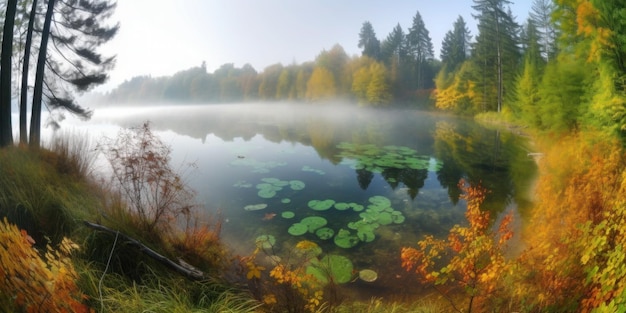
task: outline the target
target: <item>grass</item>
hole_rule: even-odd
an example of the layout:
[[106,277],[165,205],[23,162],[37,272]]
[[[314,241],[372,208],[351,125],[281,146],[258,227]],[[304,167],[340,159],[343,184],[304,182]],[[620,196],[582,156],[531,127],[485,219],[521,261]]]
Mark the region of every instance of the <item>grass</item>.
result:
[[[47,148],[33,150],[23,147],[11,147],[0,149],[0,216],[7,216],[10,222],[27,231],[36,241],[35,247],[42,251],[48,243],[55,246],[65,237],[70,238],[82,248],[72,256],[74,267],[79,275],[77,285],[86,297],[85,303],[98,312],[271,312],[271,308],[265,307],[243,288],[223,278],[236,275],[226,271],[229,254],[219,240],[220,218],[191,215],[191,223],[180,222],[184,227],[176,232],[148,232],[141,229],[137,216],[127,209],[121,196],[103,181],[95,181],[91,171],[96,157],[85,134],[74,134],[54,140]],[[82,220],[97,222],[131,236],[171,259],[181,256],[211,277],[203,282],[191,281],[167,269],[159,263],[109,234],[94,231],[83,226]],[[436,303],[419,302],[414,304],[385,303],[379,299],[373,299],[369,302],[345,303],[333,308],[322,306],[317,312],[350,312],[375,313],[382,312],[444,312]],[[1,311],[12,306],[15,295],[0,294]]]

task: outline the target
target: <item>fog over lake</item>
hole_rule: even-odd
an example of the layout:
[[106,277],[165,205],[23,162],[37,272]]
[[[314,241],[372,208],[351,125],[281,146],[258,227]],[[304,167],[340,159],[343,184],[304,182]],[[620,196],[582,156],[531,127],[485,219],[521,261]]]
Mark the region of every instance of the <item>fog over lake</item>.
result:
[[[218,214],[225,220],[221,235],[235,254],[251,253],[259,236],[272,236],[276,241],[271,250],[278,255],[283,255],[300,240],[306,239],[317,243],[324,252],[347,256],[357,269],[369,268],[379,272],[379,280],[372,284],[354,284],[344,287],[359,297],[412,294],[420,286],[400,267],[400,247],[413,245],[426,234],[444,236],[454,224],[464,223],[465,202],[458,199],[461,192],[457,184],[462,178],[490,189],[483,207],[496,215],[513,209],[520,222],[530,201],[528,189],[535,174],[535,163],[527,156],[526,139],[506,131],[486,128],[470,120],[420,111],[399,109],[371,109],[344,105],[274,104],[211,105],[135,107],[110,107],[97,109],[89,122],[69,118],[62,123],[62,131],[79,132],[87,131],[96,143],[101,136],[114,137],[120,127],[135,127],[149,120],[152,130],[171,146],[174,169],[190,161],[196,166],[184,176],[197,193],[197,199],[212,215]],[[307,225],[303,234],[295,224]],[[322,225],[311,225],[312,221],[322,221]],[[104,172],[107,168],[100,163],[99,169]]]

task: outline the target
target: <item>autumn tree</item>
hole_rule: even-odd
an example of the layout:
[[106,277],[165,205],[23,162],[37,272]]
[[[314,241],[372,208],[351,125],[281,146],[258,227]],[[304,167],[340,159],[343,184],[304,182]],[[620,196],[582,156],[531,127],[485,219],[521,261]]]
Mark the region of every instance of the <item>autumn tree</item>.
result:
[[312,74],[310,78],[307,83],[306,98],[313,101],[327,100],[336,96],[337,92],[334,75],[329,70],[324,67],[319,67],[319,66],[314,69]]
[[505,246],[513,234],[509,226],[512,220],[511,214],[505,216],[500,222],[497,228],[491,229],[491,218],[488,212],[482,211],[480,207],[485,198],[486,190],[479,186],[471,186],[462,181],[458,184],[463,191],[462,197],[467,203],[467,209],[465,214],[469,226],[454,225],[446,239],[436,239],[432,235],[428,235],[416,245],[420,248],[404,247],[401,252],[402,265],[407,271],[414,272],[422,282],[431,284],[443,294],[444,291],[438,287],[446,285],[455,285],[461,288],[468,298],[466,310],[461,310],[452,302],[454,309],[459,312],[471,312],[477,301],[479,305],[487,306],[487,302],[494,299],[506,271],[510,268],[510,264],[505,257]]

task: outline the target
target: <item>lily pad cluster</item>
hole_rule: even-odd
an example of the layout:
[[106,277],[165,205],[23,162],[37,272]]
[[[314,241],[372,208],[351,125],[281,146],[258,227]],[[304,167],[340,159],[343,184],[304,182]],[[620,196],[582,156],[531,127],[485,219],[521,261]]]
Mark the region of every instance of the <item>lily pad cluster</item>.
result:
[[336,147],[342,151],[337,156],[344,159],[343,164],[349,164],[354,169],[364,169],[371,172],[382,173],[384,169],[389,168],[404,169],[408,168],[417,170],[424,169],[435,171],[439,170],[442,166],[442,162],[428,156],[422,155],[418,155],[416,150],[403,146],[396,146],[392,145],[381,147],[371,144],[359,144],[347,142],[341,142]]
[[[293,190],[302,190],[305,186],[304,182],[297,180],[285,181],[275,178],[262,178],[263,183],[256,184],[256,188],[258,189],[258,196],[266,199],[275,197],[278,191],[282,190],[284,187],[289,186]],[[287,203],[291,201],[287,201],[283,203]]]
[[238,166],[245,166],[252,167],[252,172],[257,173],[269,173],[271,169],[276,167],[288,165],[286,162],[280,162],[270,161],[266,162],[258,161],[252,158],[238,158],[230,163],[231,165]]
[[244,188],[251,188],[253,185],[250,183],[244,180],[239,180],[241,181],[237,181],[233,186],[233,187]]
[[[365,210],[363,205],[352,203],[336,202],[332,199],[320,200],[310,200],[308,203],[309,208],[316,211],[324,211],[328,210],[332,207],[340,211],[351,209],[356,212],[359,212],[359,220],[347,224],[347,228],[341,228],[336,232],[332,228],[326,227],[327,221],[325,218],[318,216],[305,217],[299,222],[292,224],[288,230],[289,234],[296,236],[300,236],[309,233],[314,233],[319,238],[323,240],[328,240],[332,238],[335,244],[342,248],[351,248],[362,242],[366,243],[374,241],[376,237],[375,231],[380,227],[392,224],[400,224],[404,222],[405,218],[402,212],[392,209],[391,202],[387,197],[381,196],[374,196],[369,198],[369,204]],[[287,215],[283,214],[283,218],[292,218],[294,214],[290,212]]]
[[311,233],[315,233],[319,229],[323,227],[327,224],[327,220],[325,218],[317,216],[310,216],[304,218],[299,222],[294,224],[289,227],[288,231],[291,235],[298,236],[302,235],[308,232]]

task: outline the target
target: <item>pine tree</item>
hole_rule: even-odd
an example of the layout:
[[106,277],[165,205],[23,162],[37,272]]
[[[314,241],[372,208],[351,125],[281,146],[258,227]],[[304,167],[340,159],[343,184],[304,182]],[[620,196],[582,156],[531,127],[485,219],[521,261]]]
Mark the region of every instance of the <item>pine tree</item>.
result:
[[442,42],[441,55],[440,55],[442,63],[446,66],[449,71],[453,71],[459,68],[469,55],[471,35],[463,18],[460,15],[454,23],[453,29],[447,32]]
[[[519,54],[517,44],[517,35],[518,27],[509,12],[504,12],[504,5],[511,2],[507,0],[474,0],[475,5],[471,6],[479,13],[475,16],[478,20],[478,28],[479,32],[475,44],[473,57],[477,67],[482,72],[477,76],[482,77],[480,84],[483,90],[482,101],[483,110],[491,110],[492,102],[496,103],[495,111],[500,112],[505,98],[505,82],[513,82],[519,60]],[[508,80],[504,75],[510,75]]]
[[[45,90],[46,104],[49,109],[64,109],[83,118],[91,117],[91,112],[76,103],[72,94],[68,89],[81,93],[106,81],[108,72],[114,65],[114,57],[104,57],[97,52],[96,48],[110,40],[115,36],[119,28],[119,24],[112,26],[104,25],[115,9],[116,4],[105,0],[64,1],[56,0],[49,0],[45,17],[36,69],[30,130],[30,146],[39,146],[40,137],[42,104]],[[45,76],[44,71],[50,74]],[[53,45],[48,45],[51,40]]]
[[421,89],[425,88],[425,82],[427,78],[425,75],[425,69],[428,65],[428,61],[434,57],[434,48],[428,31],[418,10],[414,16],[412,25],[407,36],[407,52],[412,56],[415,63],[415,77],[416,83],[415,85],[417,89]]
[[359,40],[358,47],[363,49],[361,55],[370,57],[377,60],[380,59],[380,43],[376,36],[375,32],[372,25],[369,21],[363,23],[361,30],[359,34]]

